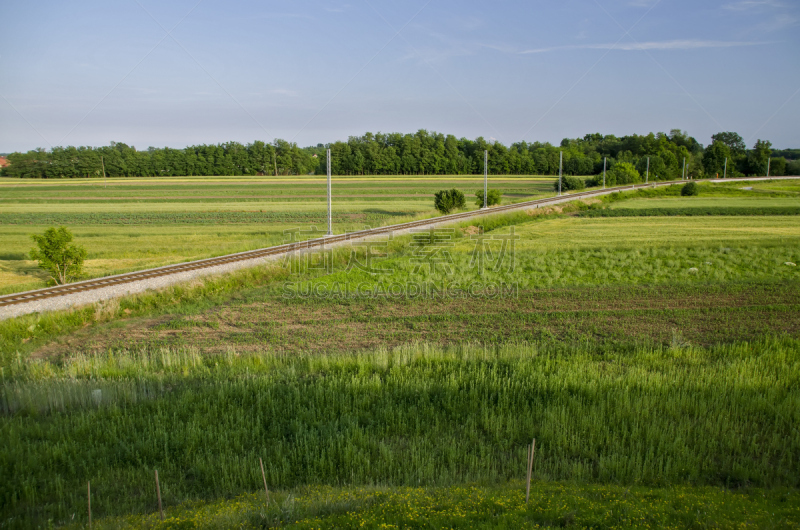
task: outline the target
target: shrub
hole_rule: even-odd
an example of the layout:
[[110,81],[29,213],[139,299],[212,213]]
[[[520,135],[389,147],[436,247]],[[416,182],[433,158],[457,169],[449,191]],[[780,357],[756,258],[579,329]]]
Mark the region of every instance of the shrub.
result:
[[606,184],[610,187],[641,182],[641,177],[639,173],[631,163],[623,162],[619,162],[612,167],[607,173]]
[[[561,189],[563,191],[580,190],[585,189],[586,185],[583,179],[573,176],[562,176]],[[557,178],[554,184],[554,188],[557,192],[559,189],[559,181]]]
[[[500,205],[502,197],[502,191],[494,189],[489,189],[487,196],[487,206]],[[480,207],[482,207],[484,203],[484,194],[483,190],[478,190],[475,195],[476,196],[476,200],[475,204]]]
[[434,199],[434,204],[437,210],[444,214],[448,214],[453,210],[463,208],[465,207],[465,197],[462,192],[454,188],[449,190],[442,190],[436,193]]
[[46,230],[44,235],[31,235],[38,248],[31,249],[30,258],[39,262],[39,267],[49,272],[53,281],[57,284],[64,284],[81,275],[83,264],[87,254],[85,248],[75,245],[70,245],[74,236],[66,227],[62,226],[58,228],[52,227]]
[[690,182],[686,184],[681,188],[681,196],[695,196],[699,194],[699,188],[695,182]]

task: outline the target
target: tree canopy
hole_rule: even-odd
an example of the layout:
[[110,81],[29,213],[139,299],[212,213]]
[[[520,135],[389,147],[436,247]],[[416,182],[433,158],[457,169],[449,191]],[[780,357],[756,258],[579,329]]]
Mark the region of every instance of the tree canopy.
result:
[[564,138],[558,147],[546,142],[517,142],[509,146],[479,137],[473,140],[422,130],[412,133],[368,133],[332,143],[301,148],[297,144],[279,139],[269,143],[258,140],[245,145],[237,142],[191,146],[181,149],[151,147],[143,151],[116,141],[105,147],[59,147],[10,154],[2,176],[30,178],[66,178],[99,177],[104,173],[111,177],[249,175],[297,175],[326,173],[325,149],[331,148],[333,175],[437,175],[483,174],[483,150],[488,151],[489,173],[515,175],[558,175],[559,153],[563,153],[563,175],[596,175],[601,173],[605,158],[609,172],[618,164],[629,164],[643,178],[650,158],[649,180],[668,180],[680,178],[685,158],[690,178],[713,176],[720,171],[728,158],[728,176],[765,174],[767,157],[784,156],[787,160],[786,172],[794,169],[793,161],[800,150],[772,151],[770,143],[759,139],[750,151],[741,136],[733,132],[721,132],[714,135],[708,148],[682,130],[619,137],[595,133],[574,139]]

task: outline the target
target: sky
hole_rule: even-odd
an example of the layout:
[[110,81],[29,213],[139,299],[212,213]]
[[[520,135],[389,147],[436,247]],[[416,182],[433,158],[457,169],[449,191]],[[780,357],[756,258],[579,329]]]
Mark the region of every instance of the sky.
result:
[[751,147],[757,139],[770,140],[776,148],[800,148],[800,0],[574,0],[552,1],[356,0],[340,1],[100,0],[95,1],[3,0],[0,33],[0,153],[70,145],[102,146],[116,140],[140,148],[283,139],[305,146],[336,141],[368,132],[413,132],[424,129],[473,139],[480,136],[509,145],[522,140],[558,142],[596,132],[620,136],[683,129],[706,146],[715,132],[736,131]]

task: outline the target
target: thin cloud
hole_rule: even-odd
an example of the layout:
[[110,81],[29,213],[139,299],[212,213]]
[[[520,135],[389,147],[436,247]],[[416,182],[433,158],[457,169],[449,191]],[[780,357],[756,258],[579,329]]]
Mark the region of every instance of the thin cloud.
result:
[[785,4],[776,0],[741,0],[741,1],[728,4],[723,6],[724,9],[735,11],[743,11],[760,8],[783,8],[787,7]]
[[610,43],[556,46],[552,47],[531,49],[518,52],[521,54],[537,54],[558,51],[585,49],[609,50],[632,51],[655,50],[691,50],[705,48],[723,48],[749,46],[767,44],[763,42],[731,41],[713,41],[691,40],[674,40],[672,41],[629,43]]
[[776,16],[770,20],[762,23],[758,25],[757,29],[763,32],[772,32],[781,30],[788,27],[796,26],[800,21],[796,16],[789,14],[782,14]]
[[352,6],[349,4],[345,4],[337,7],[324,7],[325,11],[332,13],[342,13],[348,11]]

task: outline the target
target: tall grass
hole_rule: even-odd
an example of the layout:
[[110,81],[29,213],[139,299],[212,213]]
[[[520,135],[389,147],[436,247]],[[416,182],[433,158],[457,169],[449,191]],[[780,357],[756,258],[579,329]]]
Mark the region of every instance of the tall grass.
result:
[[0,403],[4,447],[0,459],[0,495],[4,524],[65,519],[84,509],[85,482],[91,479],[97,516],[153,511],[152,469],[158,469],[167,506],[189,499],[215,499],[256,489],[261,481],[257,458],[264,458],[268,483],[277,488],[310,484],[351,485],[448,485],[468,482],[493,483],[521,476],[528,440],[537,437],[536,479],[658,485],[679,484],[782,486],[800,485],[800,341],[786,338],[703,349],[676,343],[674,347],[642,347],[626,352],[598,351],[590,345],[526,344],[486,347],[466,345],[448,348],[418,345],[360,355],[283,356],[265,351],[259,354],[203,357],[190,349],[117,351],[97,356],[76,356],[59,363],[19,361],[12,375],[5,376]]

